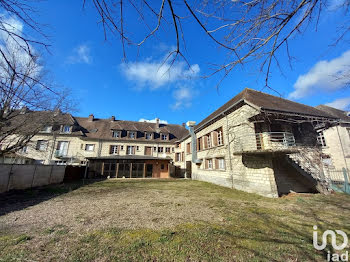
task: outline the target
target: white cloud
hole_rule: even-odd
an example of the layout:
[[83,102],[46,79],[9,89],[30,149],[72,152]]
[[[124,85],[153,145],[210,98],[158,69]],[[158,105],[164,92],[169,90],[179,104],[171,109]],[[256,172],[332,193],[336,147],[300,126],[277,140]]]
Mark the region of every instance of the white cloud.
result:
[[122,64],[121,67],[123,73],[130,81],[134,81],[143,86],[148,85],[152,89],[156,89],[161,87],[165,85],[180,81],[187,81],[197,76],[200,70],[198,64],[195,64],[189,67],[183,62],[180,62],[172,64],[160,62],[154,62],[131,62],[127,64]]
[[81,63],[90,64],[92,63],[92,59],[90,47],[89,46],[85,44],[81,44],[73,50],[73,55],[69,56],[67,60],[68,63],[72,64],[76,64]]
[[[0,75],[5,76],[8,74],[7,65],[8,60],[11,64],[16,66],[16,70],[20,72],[24,72],[31,77],[34,78],[39,74],[43,67],[39,65],[37,59],[35,55],[36,51],[32,46],[28,44],[21,38],[23,35],[23,23],[20,21],[12,17],[9,17],[2,20],[0,24],[0,42],[0,46],[2,50],[6,57],[7,61],[5,60],[3,56],[0,57]],[[29,55],[29,51],[33,56],[33,57]]]
[[170,107],[174,110],[176,110],[189,107],[192,105],[192,102],[191,102],[196,93],[194,89],[190,87],[185,86],[181,86],[183,87],[178,88],[173,92],[173,96],[175,100],[174,104]]
[[335,91],[343,88],[350,80],[350,49],[340,56],[329,61],[325,60],[320,61],[313,66],[306,74],[300,75],[294,85],[294,91],[288,95],[290,99],[297,99],[311,95],[319,91]]
[[[145,122],[156,123],[156,118],[154,119],[149,120],[147,119],[142,118],[138,120],[140,121],[138,122]],[[159,123],[163,124],[167,124],[169,123],[165,120],[159,120]]]
[[342,110],[346,111],[350,111],[350,97],[345,97],[347,98],[343,98],[337,99],[332,102],[325,104],[328,106],[336,108]]

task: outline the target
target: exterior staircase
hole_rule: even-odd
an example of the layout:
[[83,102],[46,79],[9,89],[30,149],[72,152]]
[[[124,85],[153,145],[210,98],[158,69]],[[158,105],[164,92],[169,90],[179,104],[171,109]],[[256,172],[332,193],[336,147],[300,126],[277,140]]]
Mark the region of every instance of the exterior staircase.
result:
[[300,148],[297,153],[287,154],[286,159],[299,173],[311,181],[316,182],[316,188],[319,192],[324,193],[329,193],[331,190],[331,183],[328,177],[325,176],[323,170],[323,165],[321,157],[321,151],[317,148],[312,148]]

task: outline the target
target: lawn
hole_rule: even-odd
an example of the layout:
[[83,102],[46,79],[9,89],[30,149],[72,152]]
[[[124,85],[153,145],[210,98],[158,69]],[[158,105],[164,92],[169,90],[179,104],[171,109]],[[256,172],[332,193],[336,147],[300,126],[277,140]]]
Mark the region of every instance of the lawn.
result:
[[320,232],[329,229],[341,229],[350,236],[350,196],[341,194],[323,195],[294,195],[277,199],[271,199],[198,181],[184,180],[108,180],[83,185],[79,183],[51,186],[39,189],[8,193],[0,195],[0,261],[325,261],[326,256],[330,245],[323,251],[316,251],[312,244],[313,225],[318,225]]

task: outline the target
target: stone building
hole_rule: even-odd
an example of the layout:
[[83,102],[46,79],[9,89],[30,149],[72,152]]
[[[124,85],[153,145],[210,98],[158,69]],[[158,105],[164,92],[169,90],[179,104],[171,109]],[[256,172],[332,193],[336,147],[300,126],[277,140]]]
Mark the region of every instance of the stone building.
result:
[[334,169],[339,170],[343,168],[350,170],[350,121],[349,112],[342,111],[325,105],[320,105],[316,107],[316,108],[325,112],[339,119],[338,121],[328,126],[324,126],[318,130],[319,138],[319,143],[322,147],[322,150],[327,157],[328,155],[328,159],[326,158],[325,164],[329,166],[330,169]]
[[176,152],[175,163],[180,159],[181,166],[190,172],[192,178],[271,197],[276,197],[291,192],[308,192],[323,191],[328,189],[327,181],[323,174],[322,156],[317,141],[317,132],[314,127],[324,123],[329,124],[336,121],[336,117],[315,108],[249,89],[243,91],[196,125],[189,123],[191,133],[179,142],[182,152]]

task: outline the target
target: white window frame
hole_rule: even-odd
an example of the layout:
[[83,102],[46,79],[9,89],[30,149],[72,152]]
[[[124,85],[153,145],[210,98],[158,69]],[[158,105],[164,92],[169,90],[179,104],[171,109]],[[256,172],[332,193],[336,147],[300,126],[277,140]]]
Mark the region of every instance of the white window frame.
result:
[[217,136],[218,140],[218,145],[223,145],[223,134],[222,130],[219,130],[217,135],[218,137]]
[[226,168],[225,163],[225,159],[223,158],[218,158],[218,169],[223,170],[227,169]]
[[212,141],[211,134],[208,134],[207,137],[207,144],[208,148],[211,148],[212,146]]
[[138,146],[136,146],[136,151],[140,151],[140,147]]
[[208,163],[208,169],[213,169],[213,159],[207,159]]
[[[128,136],[130,139],[136,139],[136,132],[134,131],[129,131]],[[130,135],[133,134],[133,137]]]
[[121,131],[115,130],[113,130],[112,133],[112,137],[115,138],[120,138],[121,136]]
[[324,133],[325,132],[321,131],[319,133],[318,131],[317,141],[319,145],[323,147],[327,147],[327,143],[325,137],[324,138]]
[[150,140],[152,139],[152,133],[146,132],[145,135],[145,139]]
[[36,147],[38,151],[46,151],[48,146],[48,141],[46,140],[39,140],[37,141],[37,145]]
[[52,131],[52,126],[45,126],[41,132],[46,133],[51,133]]
[[120,151],[124,151],[124,146],[122,144],[120,147]]
[[115,155],[119,154],[119,146],[117,145],[111,145],[111,154]]
[[[71,125],[63,125],[62,132],[63,133],[71,133]],[[68,130],[65,129],[68,127]]]
[[[95,145],[96,144],[85,144],[85,148],[84,146],[85,151],[92,152],[94,151]],[[91,148],[89,147],[92,146],[92,150],[87,148]]]
[[166,134],[161,134],[161,140],[168,140],[168,135]]
[[[134,155],[134,150],[135,146],[127,146],[127,149],[126,154],[129,155]],[[131,150],[132,151],[129,150],[130,148]]]
[[158,147],[158,153],[163,153],[164,152],[164,148],[162,147]]

